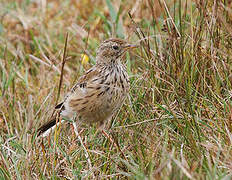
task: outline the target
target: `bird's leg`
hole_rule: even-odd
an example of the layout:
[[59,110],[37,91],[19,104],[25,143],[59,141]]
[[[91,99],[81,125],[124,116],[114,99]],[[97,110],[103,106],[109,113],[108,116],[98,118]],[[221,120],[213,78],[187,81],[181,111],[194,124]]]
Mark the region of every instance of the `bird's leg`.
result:
[[110,142],[119,150],[121,154],[124,159],[127,159],[125,155],[121,149],[117,141],[115,141],[114,137],[109,135],[103,128],[102,130],[101,130],[103,135],[108,139],[109,139]]

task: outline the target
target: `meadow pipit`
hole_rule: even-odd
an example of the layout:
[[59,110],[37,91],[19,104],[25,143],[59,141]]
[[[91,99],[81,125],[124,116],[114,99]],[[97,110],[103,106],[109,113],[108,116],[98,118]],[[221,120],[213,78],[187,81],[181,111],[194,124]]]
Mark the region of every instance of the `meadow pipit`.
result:
[[[101,124],[112,117],[114,113],[118,110],[123,103],[129,91],[129,78],[125,66],[121,62],[123,56],[127,50],[138,46],[132,45],[121,39],[112,38],[102,42],[97,51],[96,60],[96,65],[87,71],[84,75],[80,77],[78,81],[64,99],[64,101],[56,106],[55,108],[59,110],[61,116],[63,117],[72,118],[75,114],[78,120],[82,123],[93,123],[98,122]],[[45,124],[38,129],[39,134],[43,133],[54,126],[55,126],[56,122],[56,118],[52,118],[49,122]]]

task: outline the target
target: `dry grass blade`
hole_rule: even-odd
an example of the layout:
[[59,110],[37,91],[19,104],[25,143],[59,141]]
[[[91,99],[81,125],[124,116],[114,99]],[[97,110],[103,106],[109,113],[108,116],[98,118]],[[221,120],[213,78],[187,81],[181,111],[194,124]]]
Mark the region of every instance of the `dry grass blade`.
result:
[[[70,0],[42,1],[17,0],[13,1],[1,0],[0,7],[0,179],[230,179],[232,170],[232,155],[231,151],[232,135],[232,35],[231,27],[232,21],[232,1],[204,0],[152,0],[120,1],[114,0],[100,1],[86,0],[78,1]],[[130,76],[130,89],[129,98],[109,124],[113,136],[99,134],[96,126],[83,125],[83,131],[77,131],[78,126],[74,125],[74,131],[64,124],[61,130],[59,112],[56,119],[55,133],[50,133],[48,138],[36,138],[36,133],[27,133],[36,129],[38,125],[52,118],[54,106],[84,72],[96,63],[96,50],[102,40],[109,38],[113,34],[117,37],[129,37],[130,43],[140,43],[140,47],[125,55],[127,71]],[[87,59],[84,65],[83,56]]]
[[63,55],[62,62],[61,70],[60,79],[59,83],[57,96],[56,101],[55,105],[56,104],[57,104],[59,100],[61,90],[62,82],[63,82],[64,68],[66,61],[66,56],[68,41],[68,33],[66,33],[65,43]]

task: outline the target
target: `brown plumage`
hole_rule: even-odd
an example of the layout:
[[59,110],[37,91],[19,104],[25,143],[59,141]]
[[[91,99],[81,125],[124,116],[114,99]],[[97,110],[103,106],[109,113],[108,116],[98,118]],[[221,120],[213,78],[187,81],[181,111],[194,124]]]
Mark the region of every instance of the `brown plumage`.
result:
[[[101,43],[97,51],[96,60],[96,65],[90,69],[81,77],[64,99],[64,101],[56,106],[59,111],[61,116],[71,118],[76,115],[78,120],[83,123],[91,123],[98,122],[102,124],[105,121],[111,118],[114,113],[118,110],[123,103],[129,91],[129,80],[127,72],[125,66],[120,62],[125,52],[129,49],[136,47],[135,45],[129,45],[126,41],[119,39],[108,39]],[[43,133],[52,127],[56,124],[56,118],[53,119],[38,129],[39,134]]]

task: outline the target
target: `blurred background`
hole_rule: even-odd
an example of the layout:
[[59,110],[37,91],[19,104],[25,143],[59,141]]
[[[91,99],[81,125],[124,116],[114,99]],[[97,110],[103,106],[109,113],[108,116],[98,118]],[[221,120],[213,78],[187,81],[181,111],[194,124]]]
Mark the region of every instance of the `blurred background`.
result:
[[[230,179],[232,171],[232,153],[231,149],[232,141],[232,105],[231,100],[232,92],[231,88],[232,82],[232,0],[98,0],[0,0],[0,7],[0,160],[0,179],[79,179],[83,178],[96,179]],[[125,62],[130,78],[131,86],[130,95],[118,114],[108,123],[107,130],[113,138],[117,145],[97,131],[95,124],[91,127],[85,126],[79,129],[89,156],[87,159],[84,149],[75,135],[72,126],[68,123],[62,126],[62,130],[44,139],[36,138],[36,131],[38,127],[49,119],[53,111],[56,102],[60,101],[76,81],[84,72],[95,64],[96,49],[100,42],[111,37],[123,38],[141,47],[125,55]],[[60,97],[58,88],[61,75],[61,68],[67,34],[68,38],[64,71]]]

